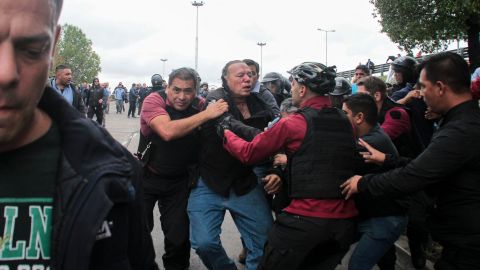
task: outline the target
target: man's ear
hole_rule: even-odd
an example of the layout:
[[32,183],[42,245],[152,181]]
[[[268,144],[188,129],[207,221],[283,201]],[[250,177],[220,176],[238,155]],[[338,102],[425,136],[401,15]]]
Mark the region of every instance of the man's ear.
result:
[[438,81],[434,84],[438,87],[438,92],[436,92],[440,95],[438,96],[442,96],[445,95],[446,86],[442,81]]
[[358,125],[364,122],[365,116],[364,118],[364,113],[362,112],[358,112],[360,113],[357,113],[354,117],[355,124]]
[[299,93],[300,97],[304,97],[306,95],[307,91],[307,87],[305,85],[301,84],[300,86]]

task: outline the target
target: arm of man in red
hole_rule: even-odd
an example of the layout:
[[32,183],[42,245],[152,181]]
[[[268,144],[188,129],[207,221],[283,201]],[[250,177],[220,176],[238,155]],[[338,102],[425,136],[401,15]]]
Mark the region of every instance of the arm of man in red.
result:
[[409,134],[411,131],[411,121],[407,111],[405,109],[397,107],[398,108],[393,108],[387,112],[385,116],[385,120],[381,126],[387,134],[392,140],[397,138],[403,134]]
[[295,152],[300,146],[306,132],[306,123],[302,115],[298,114],[286,118],[282,118],[279,122],[269,129],[259,134],[250,142],[245,141],[229,130],[226,130],[224,134],[225,138],[224,143],[224,148],[233,156],[243,163],[248,164],[254,164],[257,162],[261,161],[274,154],[279,150],[284,148],[287,153]]

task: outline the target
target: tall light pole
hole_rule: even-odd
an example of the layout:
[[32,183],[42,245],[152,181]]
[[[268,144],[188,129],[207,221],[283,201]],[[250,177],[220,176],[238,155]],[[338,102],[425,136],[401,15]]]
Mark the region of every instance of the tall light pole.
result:
[[263,70],[262,72],[263,68],[263,46],[267,45],[266,44],[265,42],[261,43],[263,42],[258,42],[257,45],[260,46],[260,69],[259,78],[262,74],[263,76]]
[[165,78],[165,64],[168,59],[164,58],[161,58],[163,59],[159,59],[163,62],[163,75],[162,76],[164,80]]
[[317,30],[325,32],[325,52],[326,50],[325,57],[325,65],[328,66],[328,33],[331,32],[335,32],[335,30],[333,29],[329,30],[318,28],[317,29]]
[[196,41],[195,52],[195,70],[199,71],[198,70],[198,9],[199,7],[204,5],[204,2],[202,1],[198,2],[193,0],[192,5],[196,7],[196,38],[195,43]]

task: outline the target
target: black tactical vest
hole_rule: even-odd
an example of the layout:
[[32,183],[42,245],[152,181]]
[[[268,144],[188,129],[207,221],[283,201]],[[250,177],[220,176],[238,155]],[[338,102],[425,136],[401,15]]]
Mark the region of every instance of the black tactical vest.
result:
[[288,157],[288,178],[289,194],[291,198],[334,199],[343,198],[339,186],[350,177],[354,174],[355,150],[355,141],[351,124],[344,113],[338,109],[334,108],[325,108],[318,110],[308,107],[298,111],[305,117],[307,124],[307,129],[305,137],[298,151]]
[[[198,133],[196,130],[185,136],[171,141],[165,141],[159,136],[154,131],[150,137],[153,145],[153,149],[148,164],[151,167],[162,176],[170,176],[185,175],[187,172],[187,167],[197,162],[199,153],[199,138]],[[191,105],[186,110],[180,111],[175,110],[173,107],[167,105],[166,110],[172,120],[187,118],[199,112],[199,99],[195,98]],[[163,90],[156,92],[166,101],[166,94]]]

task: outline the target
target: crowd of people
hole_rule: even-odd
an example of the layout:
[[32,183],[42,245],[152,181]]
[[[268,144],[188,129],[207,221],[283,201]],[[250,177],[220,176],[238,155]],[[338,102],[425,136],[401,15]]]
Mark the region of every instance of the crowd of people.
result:
[[[60,28],[57,24],[62,5],[62,0],[5,0],[0,2],[0,173],[0,208],[3,212],[0,224],[4,232],[0,239],[0,269],[158,269],[151,236],[154,206],[158,205],[165,250],[162,259],[164,269],[189,269],[190,249],[194,250],[207,269],[237,269],[235,262],[227,255],[220,240],[221,227],[228,210],[240,234],[243,251],[238,257],[247,269],[335,269],[352,245],[357,242],[348,263],[348,269],[395,269],[395,242],[406,230],[415,269],[423,268],[426,262],[425,251],[433,239],[444,248],[434,265],[437,270],[478,269],[480,265],[480,151],[480,107],[477,99],[480,83],[477,73],[470,74],[468,63],[456,53],[442,52],[419,60],[406,56],[395,58],[391,64],[395,82],[391,86],[372,74],[372,64],[356,66],[353,82],[337,76],[336,67],[314,62],[305,62],[290,68],[289,79],[274,71],[260,78],[258,63],[250,59],[228,61],[220,72],[222,87],[209,89],[195,69],[183,67],[172,70],[166,83],[159,74],[152,75],[152,86],[133,84],[129,91],[120,82],[110,94],[108,85],[95,78],[91,86],[84,83],[78,88],[71,83],[72,71],[67,65],[57,65],[55,78],[47,78]],[[114,98],[117,115],[124,112],[125,101],[129,103],[127,117],[135,118],[140,115],[140,138],[138,151],[134,156],[112,138],[102,126],[110,97]]]

